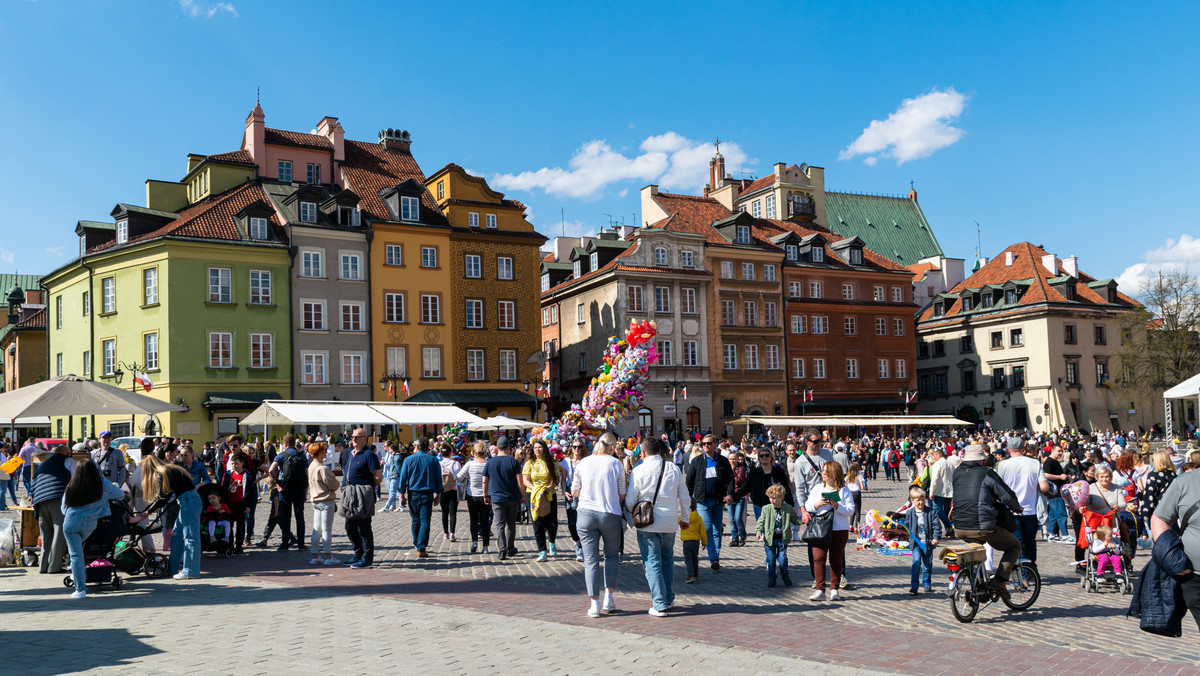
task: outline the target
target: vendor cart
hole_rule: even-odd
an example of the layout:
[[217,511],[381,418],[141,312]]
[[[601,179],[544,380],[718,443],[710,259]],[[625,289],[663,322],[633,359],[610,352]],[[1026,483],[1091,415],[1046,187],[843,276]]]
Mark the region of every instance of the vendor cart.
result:
[[20,514],[20,519],[17,529],[17,540],[15,552],[19,552],[21,562],[26,566],[34,566],[38,564],[40,531],[35,509],[30,506],[17,505],[12,508]]

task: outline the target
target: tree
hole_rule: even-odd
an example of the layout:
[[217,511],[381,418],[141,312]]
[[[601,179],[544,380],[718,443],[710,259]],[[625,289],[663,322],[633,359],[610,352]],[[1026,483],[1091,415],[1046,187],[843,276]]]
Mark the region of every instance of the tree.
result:
[[1200,368],[1200,278],[1183,269],[1155,270],[1139,297],[1143,307],[1127,314],[1123,322],[1121,349],[1117,353],[1122,369],[1120,381],[1123,387],[1140,395],[1156,394],[1196,374]]

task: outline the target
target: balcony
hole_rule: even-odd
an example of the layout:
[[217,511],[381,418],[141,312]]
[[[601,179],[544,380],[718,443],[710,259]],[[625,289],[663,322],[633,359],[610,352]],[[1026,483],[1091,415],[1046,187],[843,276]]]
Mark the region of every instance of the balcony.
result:
[[794,217],[813,218],[816,214],[815,204],[811,199],[800,196],[792,196],[788,198],[789,217]]

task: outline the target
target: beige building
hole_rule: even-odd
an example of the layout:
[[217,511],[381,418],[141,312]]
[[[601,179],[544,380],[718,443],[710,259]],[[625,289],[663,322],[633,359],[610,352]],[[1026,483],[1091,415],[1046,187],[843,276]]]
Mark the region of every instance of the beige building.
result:
[[1155,420],[1154,401],[1133,402],[1117,388],[1115,355],[1121,344],[1121,316],[1140,305],[1118,290],[1115,280],[1098,280],[1081,272],[1074,257],[1061,259],[1027,242],[1014,244],[945,293],[938,294],[918,314],[917,383],[922,414],[954,414],[962,418],[991,424],[994,429],[1027,428],[1039,432],[1061,427],[1095,430],[1148,428]]

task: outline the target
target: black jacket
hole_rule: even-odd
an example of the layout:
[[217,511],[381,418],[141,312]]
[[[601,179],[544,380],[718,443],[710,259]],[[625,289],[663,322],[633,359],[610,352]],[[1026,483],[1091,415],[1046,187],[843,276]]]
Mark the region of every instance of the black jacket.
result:
[[996,528],[998,516],[998,506],[1006,506],[1013,511],[1019,513],[1023,510],[1015,493],[993,469],[984,466],[979,462],[972,461],[962,463],[955,471],[953,477],[953,522],[955,529],[980,530],[992,530]]
[[715,457],[717,473],[717,494],[710,496],[706,495],[706,454],[702,454],[692,459],[687,469],[687,485],[692,498],[696,503],[702,503],[708,499],[715,499],[720,500],[729,495],[733,481],[732,467],[728,459],[718,453]]
[[736,501],[748,495],[752,504],[759,506],[767,505],[770,501],[766,494],[766,490],[772,483],[781,485],[786,489],[785,502],[794,506],[794,499],[791,487],[791,483],[784,468],[774,464],[770,473],[771,481],[767,480],[767,475],[761,467],[754,467],[749,471],[745,484],[741,490],[734,490],[731,483],[730,494]]
[[1143,631],[1177,638],[1182,635],[1182,620],[1187,611],[1177,575],[1190,568],[1190,563],[1177,534],[1172,530],[1167,530],[1155,540],[1151,559],[1139,576],[1127,615],[1140,618],[1140,627]]

